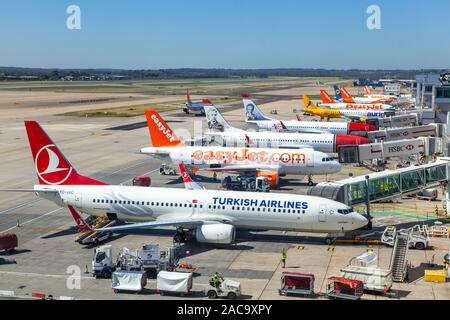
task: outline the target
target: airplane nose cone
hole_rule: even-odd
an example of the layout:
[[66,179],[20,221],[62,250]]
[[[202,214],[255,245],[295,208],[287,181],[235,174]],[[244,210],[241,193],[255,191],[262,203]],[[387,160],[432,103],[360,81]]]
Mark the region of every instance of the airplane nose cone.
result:
[[349,124],[349,132],[368,131],[373,131],[377,130],[377,127],[374,125],[369,124],[357,123],[352,122],[350,123]]
[[348,135],[336,135],[336,148],[337,148],[343,145],[358,145],[365,144],[369,143],[369,139],[365,137],[356,136]]
[[353,223],[356,228],[357,229],[365,227],[369,222],[369,220],[364,216],[363,215],[356,212],[354,212],[353,215]]

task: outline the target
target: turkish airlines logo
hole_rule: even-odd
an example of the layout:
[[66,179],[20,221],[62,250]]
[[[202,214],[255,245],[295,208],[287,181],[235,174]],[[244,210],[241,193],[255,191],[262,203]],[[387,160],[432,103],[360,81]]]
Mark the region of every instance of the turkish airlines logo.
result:
[[36,156],[35,163],[36,171],[41,180],[42,180],[48,184],[57,185],[62,183],[67,180],[70,175],[72,171],[72,167],[70,167],[64,159],[64,164],[61,164],[61,160],[58,154],[59,152],[54,144],[50,144],[43,147],[39,150]]
[[187,172],[183,172],[182,175],[183,180],[189,180],[189,174],[188,176]]

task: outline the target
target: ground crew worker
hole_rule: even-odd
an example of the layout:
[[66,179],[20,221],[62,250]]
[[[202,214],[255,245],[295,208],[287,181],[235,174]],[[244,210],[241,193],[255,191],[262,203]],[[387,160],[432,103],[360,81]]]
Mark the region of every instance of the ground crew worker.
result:
[[214,272],[216,273],[212,276],[211,280],[213,284],[216,289],[219,289],[220,283],[220,278],[217,272]]
[[213,179],[216,180],[217,180],[217,174],[215,171],[213,174]]
[[287,256],[287,254],[284,248],[283,247],[281,257],[281,261],[283,264],[282,268],[286,268],[285,267]]

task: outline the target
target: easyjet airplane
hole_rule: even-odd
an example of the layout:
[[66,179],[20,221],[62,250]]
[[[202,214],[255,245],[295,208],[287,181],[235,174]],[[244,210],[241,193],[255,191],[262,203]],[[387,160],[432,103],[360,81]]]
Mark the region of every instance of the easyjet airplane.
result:
[[242,173],[248,172],[255,173],[259,176],[267,176],[272,185],[276,185],[279,176],[294,174],[304,176],[308,176],[309,184],[312,184],[311,176],[335,173],[341,170],[342,166],[328,155],[310,148],[287,149],[277,148],[269,148],[206,146],[188,146],[181,142],[155,110],[145,111],[153,147],[142,148],[141,153],[148,154],[160,158],[167,159],[175,163],[180,163],[202,170]]
[[354,109],[342,109],[324,108],[320,108],[316,105],[306,96],[303,96],[304,106],[304,111],[312,115],[318,116],[322,119],[339,118],[345,117],[351,120],[357,120],[363,122],[367,121],[369,119],[377,119],[386,117],[394,114],[393,112],[385,110],[376,110]]
[[255,103],[251,100],[247,94],[242,94],[246,122],[250,124],[255,124],[260,129],[271,131],[280,131],[281,129],[286,132],[296,132],[319,133],[342,134],[349,134],[357,132],[364,132],[377,130],[376,126],[368,124],[345,122],[327,122],[309,121],[291,120],[283,121],[274,119],[266,116]]
[[391,95],[375,94],[372,94],[370,89],[367,85],[365,86],[364,87],[365,93],[365,97],[376,99],[377,99],[384,102],[397,102],[398,100],[399,99],[395,96]]
[[249,145],[256,147],[266,147],[295,148],[310,147],[315,150],[330,153],[336,153],[341,145],[356,145],[368,143],[368,139],[363,137],[343,134],[314,133],[280,132],[260,131],[246,131],[231,126],[224,118],[217,108],[213,105],[208,105],[204,107],[208,126],[208,131],[206,134],[215,138],[219,137],[222,144],[229,146],[238,145],[242,146]]
[[[333,87],[335,94],[335,102],[346,102],[364,104],[380,104],[384,102],[379,99],[367,97],[352,97],[347,90],[343,87],[339,88],[336,84]],[[344,97],[345,95],[345,99],[344,101]]]
[[176,228],[175,241],[184,241],[188,235],[192,235],[199,242],[221,244],[231,244],[235,239],[236,229],[273,230],[338,233],[360,229],[368,224],[368,220],[344,204],[324,198],[292,194],[269,194],[216,190],[195,189],[195,190],[115,185],[111,185],[79,174],[56,145],[47,135],[36,121],[24,121],[39,183],[33,189],[21,190],[1,190],[19,192],[32,192],[62,207],[68,207],[81,229],[87,231],[93,230],[82,218],[78,211],[95,216],[107,216],[111,219],[132,223],[124,225],[95,229],[93,231],[108,232],[125,231],[135,229],[171,226]]
[[[390,111],[394,112],[395,110],[391,105],[379,103],[369,103],[349,102],[345,100],[342,102],[337,102],[331,98],[325,90],[321,89],[320,92],[322,100],[322,103],[319,104],[319,107],[323,107],[335,109],[346,109],[369,110],[381,110]],[[345,96],[345,94],[342,95]]]

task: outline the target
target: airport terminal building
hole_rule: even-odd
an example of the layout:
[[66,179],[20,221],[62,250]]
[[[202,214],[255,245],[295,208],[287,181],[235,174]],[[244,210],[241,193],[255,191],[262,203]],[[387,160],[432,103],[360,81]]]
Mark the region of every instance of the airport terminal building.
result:
[[431,108],[436,111],[436,117],[438,122],[446,122],[447,113],[450,111],[450,73],[443,74],[431,73],[429,74],[421,74],[416,76],[416,81],[413,85],[413,97],[415,96],[418,105],[425,107]]

